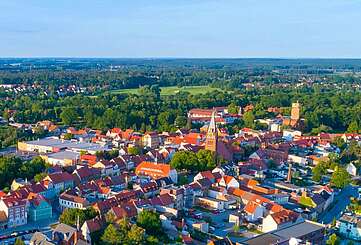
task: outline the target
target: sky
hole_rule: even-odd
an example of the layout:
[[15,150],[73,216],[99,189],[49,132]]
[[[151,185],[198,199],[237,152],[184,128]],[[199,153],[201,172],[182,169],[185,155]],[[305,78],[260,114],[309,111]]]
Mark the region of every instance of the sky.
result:
[[361,0],[0,0],[0,57],[108,57],[131,58],[181,57],[188,58],[251,58],[255,57],[296,58],[361,58]]

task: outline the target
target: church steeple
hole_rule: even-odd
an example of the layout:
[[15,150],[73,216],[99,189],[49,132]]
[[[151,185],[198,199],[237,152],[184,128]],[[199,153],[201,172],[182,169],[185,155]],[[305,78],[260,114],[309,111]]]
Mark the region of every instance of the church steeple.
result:
[[218,131],[215,120],[215,116],[216,112],[214,111],[213,111],[210,123],[208,129],[206,137],[205,145],[205,149],[210,151],[215,152],[217,151],[218,133]]

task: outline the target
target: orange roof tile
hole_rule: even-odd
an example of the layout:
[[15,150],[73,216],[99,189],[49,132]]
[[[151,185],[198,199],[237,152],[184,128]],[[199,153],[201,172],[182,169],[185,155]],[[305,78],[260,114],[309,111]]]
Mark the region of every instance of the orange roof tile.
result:
[[143,160],[136,168],[135,173],[138,175],[147,175],[156,178],[164,177],[168,177],[170,173],[171,169],[171,166],[168,164],[161,164],[152,162],[144,161]]
[[259,204],[256,203],[252,201],[251,201],[249,202],[248,202],[244,208],[244,211],[248,213],[249,214],[253,214],[258,206]]

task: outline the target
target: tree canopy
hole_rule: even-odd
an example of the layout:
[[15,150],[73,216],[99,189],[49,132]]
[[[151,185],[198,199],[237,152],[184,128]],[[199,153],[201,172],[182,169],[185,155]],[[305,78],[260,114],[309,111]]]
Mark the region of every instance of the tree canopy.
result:
[[195,153],[191,151],[179,151],[175,153],[170,163],[172,167],[178,170],[187,170],[195,172],[197,171],[201,171],[213,169],[216,167],[216,160],[213,152],[207,150],[202,149]]

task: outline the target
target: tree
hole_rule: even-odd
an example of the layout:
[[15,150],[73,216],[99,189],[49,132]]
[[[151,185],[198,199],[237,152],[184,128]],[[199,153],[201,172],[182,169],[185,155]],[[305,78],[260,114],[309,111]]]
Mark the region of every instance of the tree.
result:
[[74,124],[75,120],[76,122],[79,116],[75,109],[76,108],[67,107],[65,108],[64,108],[60,115],[60,117],[62,121],[65,125],[70,125]]
[[236,233],[238,232],[240,228],[239,225],[235,224],[232,229],[233,229],[233,232]]
[[339,188],[343,188],[350,184],[351,182],[351,177],[349,173],[344,168],[340,167],[336,167],[336,169],[333,173],[331,177],[331,184],[336,187]]
[[323,175],[325,175],[327,170],[327,167],[326,167],[324,162],[319,162],[312,170],[312,179],[317,182],[321,181]]
[[175,120],[175,126],[179,127],[181,128],[186,126],[187,124],[187,117],[183,116],[177,116]]
[[19,237],[17,237],[15,242],[14,245],[25,245],[25,242]]
[[333,228],[334,227],[336,226],[336,221],[337,223],[336,217],[334,217],[331,224]]
[[119,150],[118,150],[114,149],[116,150],[111,150],[105,153],[109,154],[108,155],[108,160],[116,158],[119,156]]
[[155,212],[147,210],[144,210],[138,214],[137,221],[137,225],[145,229],[147,233],[147,234],[151,235],[160,236],[158,235],[162,233],[161,225],[161,222],[158,214]]
[[74,137],[73,136],[71,133],[65,133],[63,136],[64,139],[66,140],[70,140]]
[[358,133],[359,131],[359,126],[357,121],[352,121],[349,125],[347,129],[347,132],[350,133]]
[[191,151],[179,151],[175,153],[170,163],[172,167],[178,170],[199,171],[197,172],[206,170],[213,169],[216,167],[216,161],[214,153],[211,151],[202,149],[195,153]]
[[139,245],[144,244],[145,238],[145,234],[144,229],[143,229],[138,226],[134,224],[133,224],[127,234],[127,239],[129,244],[135,245]]
[[194,152],[190,151],[179,151],[175,153],[170,163],[173,169],[174,168],[178,170],[188,170],[193,171],[197,170],[199,163],[198,165],[198,160],[196,155]]
[[210,170],[208,169],[213,169],[216,167],[216,163],[214,154],[212,151],[208,150],[200,149],[196,154],[196,158],[197,156],[199,166],[197,170],[199,171]]
[[166,112],[161,112],[158,116],[159,129],[164,131],[168,131],[170,130],[172,125],[174,122],[174,115],[173,115],[168,111],[164,111]]
[[336,234],[332,234],[326,242],[327,245],[337,245],[341,242],[340,241]]
[[333,141],[332,143],[338,147],[342,152],[346,147],[347,146],[343,138],[339,137],[336,137]]
[[252,111],[248,111],[246,112],[245,112],[242,119],[243,119],[245,126],[246,127],[253,128],[255,125],[254,120],[255,122],[255,117],[253,112]]
[[156,245],[160,244],[158,238],[154,236],[151,235],[147,237],[146,242],[147,245]]
[[14,157],[0,157],[0,189],[10,185],[11,181],[16,178],[23,178],[32,179],[35,175],[44,171],[48,166],[45,162],[41,157],[36,157],[29,161],[21,161],[21,159]]
[[232,103],[228,105],[228,109],[227,107],[229,113],[234,114],[238,114],[239,110],[239,107],[234,103]]
[[104,229],[104,234],[102,235],[101,240],[106,244],[112,244],[110,245],[117,244],[121,244],[122,237],[120,233],[114,226],[115,225],[109,224],[105,230]]
[[39,182],[44,179],[47,175],[47,173],[39,173],[34,176],[34,180],[35,182]]
[[132,147],[128,147],[128,154],[133,155],[140,155],[141,153],[141,151],[139,147],[134,146]]
[[84,210],[77,209],[73,209],[69,208],[71,209],[65,209],[61,215],[60,214],[59,220],[62,224],[63,223],[67,224],[71,226],[75,226],[77,224],[78,216],[79,218],[79,223],[82,224],[87,220],[91,219],[97,216],[97,212],[92,208],[88,208]]

